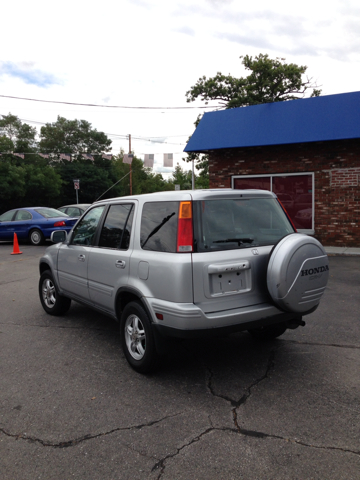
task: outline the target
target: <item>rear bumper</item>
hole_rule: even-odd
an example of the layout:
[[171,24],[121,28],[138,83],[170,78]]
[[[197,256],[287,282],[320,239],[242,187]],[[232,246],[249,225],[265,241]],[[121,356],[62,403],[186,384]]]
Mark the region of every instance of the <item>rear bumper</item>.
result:
[[[248,330],[264,326],[286,322],[294,320],[295,314],[285,313],[257,320],[228,326],[214,328],[202,329],[182,330],[166,326],[158,323],[153,326],[162,337],[187,338],[192,338],[217,337],[229,334]],[[301,316],[297,318],[301,321]]]
[[[270,304],[261,304],[240,308],[217,312],[205,313],[194,304],[176,304],[148,298],[144,300],[152,317],[153,325],[161,334],[184,338],[188,337],[218,334],[222,332],[227,333],[246,330],[260,326],[284,322],[300,315],[292,313],[284,313],[274,306]],[[156,314],[162,315],[163,321],[157,318]]]

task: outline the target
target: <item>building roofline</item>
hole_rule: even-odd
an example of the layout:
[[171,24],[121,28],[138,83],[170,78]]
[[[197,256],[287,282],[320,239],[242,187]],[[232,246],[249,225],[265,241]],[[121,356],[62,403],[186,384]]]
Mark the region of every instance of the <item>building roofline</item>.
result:
[[199,124],[185,148],[185,152],[205,153],[214,150],[279,145],[360,138],[360,92],[346,93],[295,100],[257,105],[205,113]]

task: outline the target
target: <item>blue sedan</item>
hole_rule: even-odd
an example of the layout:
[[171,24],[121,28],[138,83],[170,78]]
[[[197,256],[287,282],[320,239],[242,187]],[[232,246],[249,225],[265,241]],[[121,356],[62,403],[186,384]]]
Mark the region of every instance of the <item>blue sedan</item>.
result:
[[45,240],[50,238],[52,232],[58,230],[65,230],[68,232],[72,229],[73,225],[77,222],[78,218],[73,218],[55,209],[46,207],[33,207],[29,208],[21,208],[8,211],[0,216],[0,240],[13,240],[15,232],[19,240],[28,240],[34,245],[39,245],[43,244]]

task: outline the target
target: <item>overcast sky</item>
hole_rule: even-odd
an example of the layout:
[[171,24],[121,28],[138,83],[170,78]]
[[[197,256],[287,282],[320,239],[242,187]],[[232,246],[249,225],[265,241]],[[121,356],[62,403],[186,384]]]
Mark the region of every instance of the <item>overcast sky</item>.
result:
[[[342,0],[287,2],[276,0],[241,1],[237,0],[105,0],[94,2],[90,0],[14,0],[2,3],[0,37],[1,52],[0,63],[0,115],[11,113],[33,126],[56,121],[58,115],[71,119],[86,119],[95,128],[106,133],[113,140],[112,153],[117,154],[121,148],[128,152],[127,134],[132,135],[132,150],[141,159],[145,153],[155,153],[155,171],[171,172],[162,167],[163,153],[174,153],[174,160],[185,167],[181,160],[188,136],[192,134],[196,117],[203,109],[172,109],[168,107],[200,107],[203,102],[186,103],[185,93],[203,75],[210,77],[219,72],[236,76],[246,75],[239,56],[266,53],[272,58],[286,58],[286,62],[308,66],[307,74],[322,88],[322,95],[328,95],[360,90],[360,4],[358,0]],[[157,109],[92,107],[37,102],[5,98],[1,95],[53,101],[112,106],[141,107],[162,107]]]

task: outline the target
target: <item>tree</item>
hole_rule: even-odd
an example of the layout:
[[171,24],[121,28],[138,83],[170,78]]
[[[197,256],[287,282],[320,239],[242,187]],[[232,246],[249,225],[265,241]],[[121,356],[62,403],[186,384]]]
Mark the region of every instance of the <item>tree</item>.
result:
[[[153,173],[150,168],[144,167],[144,163],[134,155],[131,166],[132,172],[132,193],[135,194],[152,193],[152,192],[168,190],[172,189],[167,182],[163,179],[162,175]],[[117,179],[118,180],[122,180],[109,192],[108,196],[121,196],[130,194],[130,165],[123,163],[123,158],[124,152],[121,152],[115,159],[113,170]]]
[[62,180],[61,190],[59,194],[57,207],[64,204],[76,203],[76,194],[73,179],[80,179],[80,188],[78,192],[79,203],[92,203],[98,199],[102,193],[106,191],[115,181],[111,173],[111,168],[102,167],[99,163],[97,164],[89,160],[71,162],[67,161],[62,161],[54,165],[54,169]]
[[0,121],[0,134],[8,138],[12,143],[13,148],[10,150],[20,153],[35,153],[37,150],[37,146],[36,137],[37,133],[36,128],[24,123],[16,116],[10,113],[7,115],[3,115]]
[[21,127],[21,123],[20,119],[16,116],[10,113],[7,115],[2,115],[2,119],[0,121],[0,135],[4,135],[12,141],[14,142],[16,140],[18,131]]
[[[218,72],[216,76],[211,78],[204,76],[198,79],[197,83],[186,92],[187,102],[191,102],[199,98],[207,104],[211,101],[217,101],[220,107],[225,107],[226,109],[267,103],[299,99],[303,98],[310,92],[310,96],[319,96],[321,92],[311,78],[303,77],[306,73],[307,67],[285,62],[284,58],[271,59],[267,54],[259,54],[254,58],[248,55],[241,56],[245,69],[251,72],[248,76],[237,78]],[[208,182],[208,156],[197,153],[190,153],[183,160],[187,162],[194,161],[203,181]],[[201,119],[199,115],[194,125],[197,127]]]
[[24,168],[16,165],[12,165],[10,161],[1,159],[0,164],[0,212],[2,213],[9,209],[14,208],[19,199],[23,198],[26,192],[26,181]]
[[[14,149],[14,144],[12,140],[6,136],[5,135],[1,135],[0,138],[0,153],[2,153],[2,155],[5,155],[7,151],[8,152],[12,152]],[[2,158],[3,159],[5,157],[2,157]]]
[[190,171],[184,171],[179,164],[177,164],[171,178],[168,181],[172,188],[173,190],[175,185],[180,185],[180,189],[183,190],[187,190],[192,188],[192,172]]
[[312,79],[307,77],[303,78],[307,70],[307,66],[299,66],[293,63],[287,64],[284,58],[271,59],[267,54],[259,54],[254,58],[248,55],[241,57],[245,69],[251,72],[247,77],[234,78],[230,75],[224,75],[218,71],[216,76],[209,79],[205,76],[201,77],[193,87],[186,92],[187,102],[195,101],[199,96],[206,104],[214,100],[218,101],[220,106],[227,108],[231,108],[304,98],[310,90],[312,96],[320,96],[321,90],[316,89],[317,85],[313,83]]
[[41,128],[39,145],[42,153],[62,153],[75,155],[78,160],[82,159],[82,153],[95,154],[99,154],[110,151],[111,141],[104,133],[92,128],[90,123],[85,120],[68,120],[58,115],[57,121],[52,124],[48,123]]

